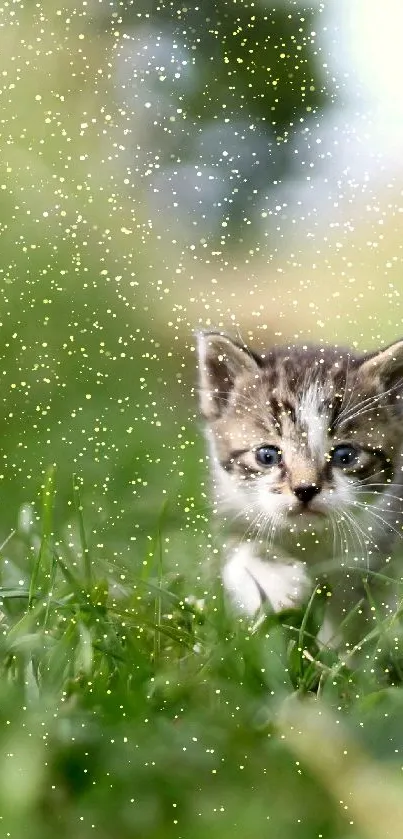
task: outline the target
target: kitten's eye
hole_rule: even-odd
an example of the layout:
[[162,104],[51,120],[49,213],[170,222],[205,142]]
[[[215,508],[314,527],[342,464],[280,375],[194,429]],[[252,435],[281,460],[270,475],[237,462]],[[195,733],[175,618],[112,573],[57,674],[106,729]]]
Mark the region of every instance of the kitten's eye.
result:
[[357,448],[352,445],[346,444],[342,444],[335,447],[331,453],[331,461],[333,466],[341,468],[354,465],[358,459],[359,455]]
[[281,451],[275,446],[266,445],[261,447],[255,451],[255,456],[258,463],[265,466],[273,466],[278,465],[281,461]]

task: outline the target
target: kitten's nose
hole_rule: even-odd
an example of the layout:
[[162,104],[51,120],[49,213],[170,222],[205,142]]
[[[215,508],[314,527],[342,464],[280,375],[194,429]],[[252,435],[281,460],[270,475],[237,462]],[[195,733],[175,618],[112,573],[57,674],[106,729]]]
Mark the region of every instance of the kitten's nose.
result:
[[320,487],[314,483],[302,483],[293,489],[294,493],[298,499],[300,501],[304,504],[308,504],[320,491]]

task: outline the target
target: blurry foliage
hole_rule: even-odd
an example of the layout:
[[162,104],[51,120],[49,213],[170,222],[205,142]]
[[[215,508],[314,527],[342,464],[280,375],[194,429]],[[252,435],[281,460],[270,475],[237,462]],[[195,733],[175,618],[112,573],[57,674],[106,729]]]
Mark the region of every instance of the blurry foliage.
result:
[[147,839],[224,837],[278,835],[285,839],[321,837],[325,839],[377,839],[397,835],[390,831],[402,818],[401,737],[402,689],[388,685],[376,669],[377,645],[384,630],[363,650],[361,667],[353,671],[330,650],[319,651],[307,629],[289,614],[270,616],[254,626],[227,613],[218,581],[211,581],[206,602],[199,584],[190,597],[188,583],[146,570],[141,577],[130,571],[123,582],[100,576],[100,565],[89,557],[83,531],[75,552],[61,540],[52,538],[53,477],[48,474],[40,527],[25,517],[14,538],[32,571],[24,586],[1,585],[0,698],[0,812],[3,831],[16,839],[25,836],[28,820],[32,839],[74,836],[85,839],[95,832],[103,839]]
[[[275,4],[221,1],[149,3],[120,2],[114,19],[130,33],[126,54],[127,69],[122,72],[128,102],[133,90],[146,88],[150,95],[150,116],[146,146],[142,152],[151,169],[158,160],[157,169],[170,171],[171,191],[166,181],[162,188],[166,202],[169,192],[181,195],[180,187],[187,163],[202,176],[189,201],[196,242],[204,230],[222,246],[229,237],[232,243],[242,242],[261,200],[269,197],[273,188],[284,179],[298,176],[292,139],[335,98],[325,74],[315,36],[321,9],[283,3]],[[145,50],[143,60],[131,76],[130,54],[139,55]],[[212,230],[209,206],[221,209],[213,217],[221,220],[216,231]],[[203,182],[203,169],[212,173],[213,194]],[[136,41],[136,33],[148,35],[142,49]],[[170,43],[171,59],[162,45],[165,38]],[[179,203],[178,216],[185,212]]]
[[123,23],[137,26],[147,20],[161,36],[165,29],[173,32],[177,43],[182,43],[192,53],[197,70],[196,89],[191,89],[184,102],[190,124],[195,123],[199,126],[214,119],[225,117],[234,122],[244,114],[258,124],[264,123],[270,139],[275,134],[279,140],[285,138],[296,129],[301,118],[322,108],[326,102],[326,90],[321,74],[316,43],[315,22],[318,18],[319,10],[313,7],[290,8],[286,3],[277,4],[217,2],[213,0],[204,0],[203,4],[193,1],[186,5],[178,1],[150,4],[140,1],[135,8],[131,2],[119,3],[119,13]]
[[[37,497],[48,465],[56,464],[61,520],[65,521],[72,501],[72,473],[76,472],[84,478],[83,499],[98,543],[113,545],[113,554],[130,553],[130,562],[142,560],[143,544],[168,491],[174,506],[180,483],[186,492],[186,480],[179,478],[184,452],[194,442],[195,432],[181,427],[190,414],[180,382],[183,362],[171,338],[153,333],[153,310],[161,295],[150,255],[154,250],[152,227],[144,221],[141,192],[134,207],[126,191],[117,142],[124,133],[113,97],[107,50],[113,44],[107,31],[99,38],[86,11],[66,7],[58,12],[50,2],[42,8],[32,6],[9,12],[7,31],[1,34],[4,91],[0,207],[2,223],[2,256],[0,269],[2,296],[0,357],[2,384],[1,445],[3,499],[1,529],[4,537],[14,525],[17,507]],[[130,536],[142,544],[134,556]],[[156,293],[149,282],[154,277]]]
[[[2,289],[1,344],[2,400],[1,433],[3,466],[0,473],[6,499],[0,526],[5,536],[15,522],[15,511],[23,502],[36,498],[47,466],[56,462],[62,510],[71,499],[71,475],[74,470],[84,476],[83,498],[100,544],[127,543],[136,525],[141,546],[167,494],[170,528],[178,525],[178,493],[181,507],[203,509],[197,463],[202,452],[200,437],[192,422],[195,406],[188,400],[195,369],[175,350],[176,325],[170,334],[153,334],[154,312],[168,301],[158,249],[162,249],[147,217],[148,180],[131,179],[130,135],[140,113],[122,111],[115,65],[116,38],[147,23],[157,33],[169,32],[195,54],[195,77],[182,102],[186,119],[178,148],[173,147],[169,126],[158,121],[149,147],[156,143],[164,160],[192,157],[192,137],[224,113],[230,125],[243,115],[266,133],[268,149],[280,162],[276,178],[287,170],[287,140],[305,114],[325,105],[325,92],[318,73],[315,39],[310,34],[317,12],[221,3],[200,5],[119,3],[111,8],[67,4],[59,9],[51,2],[8,10],[1,38],[3,73],[3,114],[0,208],[2,223],[2,256],[0,270]],[[256,185],[266,184],[264,159],[249,182],[237,174],[228,196],[228,218],[239,218],[254,199]],[[127,83],[140,91],[140,80],[131,77]],[[175,99],[175,85],[168,92]]]

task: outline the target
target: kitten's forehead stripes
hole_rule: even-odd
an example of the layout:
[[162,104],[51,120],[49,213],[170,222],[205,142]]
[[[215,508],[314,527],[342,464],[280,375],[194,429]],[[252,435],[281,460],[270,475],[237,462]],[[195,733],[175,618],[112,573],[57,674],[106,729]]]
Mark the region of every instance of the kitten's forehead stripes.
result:
[[352,356],[349,351],[343,351],[333,348],[320,348],[308,347],[304,350],[297,348],[275,348],[265,355],[259,378],[261,387],[267,389],[269,408],[279,426],[284,416],[288,415],[295,425],[298,420],[300,402],[306,401],[306,394],[310,392],[310,401],[313,402],[312,396],[317,389],[318,393],[315,411],[317,415],[327,415],[329,433],[333,433],[344,402],[354,388],[355,369],[359,364],[359,358]]
[[291,418],[292,422],[296,423],[296,408],[286,397],[282,400],[278,399],[277,397],[272,395],[268,400],[268,404],[269,410],[277,429],[281,432],[283,421],[286,416]]
[[[205,412],[214,423],[212,429],[223,439],[219,446],[219,458],[227,470],[234,468],[229,452],[231,437],[234,444],[238,437],[242,447],[243,438],[250,452],[257,443],[282,442],[293,460],[298,448],[301,454],[301,461],[311,459],[318,467],[331,449],[331,439],[343,437],[363,442],[363,433],[368,435],[367,440],[383,437],[382,428],[388,428],[388,434],[397,434],[390,423],[398,421],[391,413],[393,399],[401,385],[400,367],[390,369],[391,360],[396,361],[393,354],[387,351],[360,356],[346,349],[313,346],[277,347],[261,356],[218,334],[211,337],[211,353],[206,355],[205,344],[201,357],[201,369],[210,371],[201,379]],[[379,357],[387,374],[381,382],[379,375]],[[223,383],[228,383],[228,390],[224,390],[222,404],[220,399]]]

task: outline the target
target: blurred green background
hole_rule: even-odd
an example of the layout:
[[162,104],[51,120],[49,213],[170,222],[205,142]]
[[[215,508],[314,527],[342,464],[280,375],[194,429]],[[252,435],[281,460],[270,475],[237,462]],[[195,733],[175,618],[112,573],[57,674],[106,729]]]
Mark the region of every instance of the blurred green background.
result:
[[[291,339],[352,342],[366,348],[395,338],[400,326],[399,262],[400,234],[396,224],[399,177],[380,186],[376,198],[367,183],[346,203],[344,223],[339,221],[340,206],[318,230],[318,213],[307,228],[310,201],[283,220],[287,202],[277,205],[279,189],[298,191],[306,182],[307,153],[298,170],[295,150],[329,117],[339,119],[348,93],[330,70],[322,37],[330,26],[322,8],[242,3],[166,4],[81,4],[19,4],[6,12],[1,44],[3,57],[1,191],[2,225],[2,484],[6,499],[0,524],[4,538],[14,525],[19,506],[36,498],[47,467],[57,464],[58,514],[63,520],[71,497],[72,472],[82,477],[85,509],[96,542],[135,561],[163,503],[170,528],[182,530],[205,505],[200,427],[195,420],[193,330],[211,325],[241,334],[258,346]],[[318,203],[329,179],[319,152],[313,162]],[[201,186],[188,182],[191,170]]]
[[[254,222],[259,181],[265,180],[264,192],[292,172],[292,154],[287,151],[287,140],[302,120],[330,102],[309,34],[317,13],[312,10],[290,14],[280,5],[277,10],[211,3],[185,8],[179,3],[156,5],[127,3],[110,4],[20,5],[7,13],[2,41],[3,73],[2,193],[2,361],[3,391],[1,480],[7,501],[0,521],[4,539],[14,526],[19,505],[36,499],[47,467],[57,465],[57,520],[62,525],[72,497],[72,472],[80,476],[87,522],[100,554],[138,563],[163,505],[168,530],[193,529],[205,507],[200,426],[195,420],[193,330],[205,322],[221,321],[215,274],[227,268],[230,253],[242,265],[254,235],[246,230],[245,208]],[[221,209],[194,201],[194,240],[185,231],[186,206],[177,208],[176,236],[171,231],[172,206],[163,209],[153,202],[152,171],[165,170],[176,164],[179,181],[190,164],[200,171],[213,165],[214,179],[226,189]],[[229,180],[224,137],[210,136],[218,121],[233,142],[232,128],[254,123],[242,141],[244,162],[232,160]],[[253,152],[254,130],[259,132],[260,156]],[[229,274],[220,282],[229,294],[233,283]],[[208,214],[216,213],[225,223],[208,224]],[[204,133],[205,155],[197,142]]]
[[[23,534],[41,521],[41,494],[50,466],[55,465],[53,538],[74,550],[79,531],[72,476],[80,486],[85,527],[95,569],[116,579],[128,570],[133,579],[150,566],[152,572],[185,574],[185,590],[205,593],[207,560],[215,561],[209,516],[207,472],[195,391],[194,329],[212,325],[240,335],[258,346],[292,340],[351,343],[364,349],[390,342],[401,333],[401,220],[402,169],[393,162],[382,168],[376,159],[356,173],[350,159],[347,121],[355,80],[333,69],[330,53],[343,52],[343,7],[337,18],[337,4],[205,1],[201,3],[56,2],[4,4],[1,34],[1,377],[1,541],[18,528],[3,550],[2,585],[23,585],[31,574]],[[60,829],[87,838],[95,821],[100,836],[231,836],[235,835],[349,839],[400,835],[397,828],[364,816],[377,787],[377,757],[400,758],[400,688],[385,699],[392,727],[385,735],[377,698],[356,707],[351,725],[355,737],[364,718],[367,763],[354,742],[346,782],[333,780],[343,774],[343,742],[336,737],[339,695],[329,697],[329,738],[334,737],[334,775],[326,779],[313,759],[322,733],[306,711],[305,732],[314,729],[312,751],[293,742],[285,749],[280,733],[272,749],[270,724],[261,721],[261,696],[275,681],[275,695],[283,697],[285,661],[278,653],[279,674],[258,642],[251,659],[229,629],[219,625],[210,692],[201,683],[160,701],[170,717],[155,715],[151,735],[144,723],[150,688],[156,676],[149,647],[139,652],[139,693],[127,696],[122,674],[113,685],[103,675],[74,703],[63,718],[64,682],[44,692],[26,712],[25,695],[5,678],[3,686],[0,780],[5,836],[22,836],[30,818],[34,837]],[[400,786],[393,775],[381,801],[396,821],[401,811]],[[210,784],[214,747],[226,768],[219,784]],[[355,794],[352,820],[346,820],[342,802],[351,789]],[[188,712],[181,735],[173,724],[184,702]],[[124,739],[129,724],[135,742],[128,758]],[[341,127],[334,143],[326,140],[329,124]],[[54,744],[47,753],[40,733],[44,726]],[[106,734],[96,726],[97,713],[109,720]],[[73,678],[81,681],[85,643]],[[204,743],[190,758],[183,743]],[[17,754],[15,774],[9,771],[8,754]],[[259,675],[267,663],[271,674],[266,685]],[[364,763],[368,797],[359,786]],[[171,815],[177,804],[182,814],[178,824]],[[347,159],[333,162],[339,145]],[[265,787],[277,790],[267,804]],[[91,781],[85,786],[87,754]],[[308,766],[302,778],[298,759]],[[112,793],[104,778],[114,777]],[[373,689],[357,689],[361,698]],[[138,801],[134,818],[130,800]],[[48,788],[57,789],[55,804]]]

